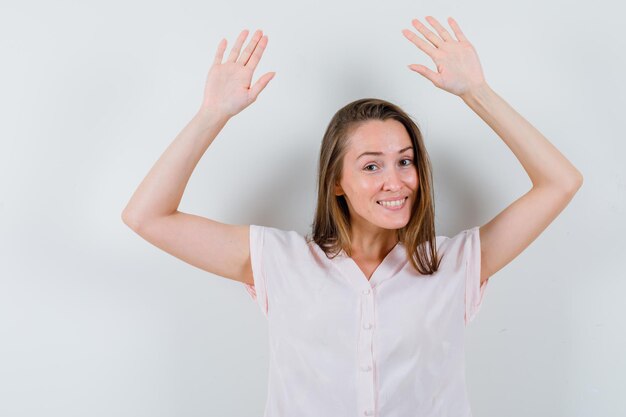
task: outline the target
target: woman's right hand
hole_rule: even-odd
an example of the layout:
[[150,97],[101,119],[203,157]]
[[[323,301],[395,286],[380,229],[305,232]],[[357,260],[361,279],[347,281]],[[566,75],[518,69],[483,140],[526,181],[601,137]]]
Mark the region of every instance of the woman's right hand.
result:
[[207,112],[214,116],[229,118],[235,115],[254,102],[259,94],[274,76],[276,72],[269,72],[265,74],[251,87],[251,80],[255,69],[267,45],[268,37],[262,35],[262,30],[257,30],[244,51],[240,54],[241,48],[248,34],[248,30],[244,29],[240,34],[226,61],[222,63],[223,54],[226,48],[227,39],[222,39],[218,45],[218,49],[212,66],[207,76],[203,100],[200,112]]

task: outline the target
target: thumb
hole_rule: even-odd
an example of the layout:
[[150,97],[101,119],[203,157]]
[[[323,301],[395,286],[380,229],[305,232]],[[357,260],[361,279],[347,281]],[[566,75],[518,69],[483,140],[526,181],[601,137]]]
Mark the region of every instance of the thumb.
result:
[[265,74],[260,78],[257,81],[250,89],[250,94],[253,102],[255,100],[259,94],[266,86],[276,73],[277,72],[270,72]]
[[419,73],[420,74],[431,81],[433,84],[437,85],[436,79],[438,78],[439,74],[422,65],[416,64],[412,64],[408,66],[411,70],[412,70]]

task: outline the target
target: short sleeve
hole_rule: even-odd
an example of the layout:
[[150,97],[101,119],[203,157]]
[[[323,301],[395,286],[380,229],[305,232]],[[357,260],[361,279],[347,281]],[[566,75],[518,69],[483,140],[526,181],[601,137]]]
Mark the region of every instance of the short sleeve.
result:
[[257,225],[250,225],[250,254],[254,285],[243,283],[246,289],[250,295],[258,304],[266,319],[268,315],[268,307],[267,284],[265,274],[263,267],[263,253],[264,243],[265,227]]
[[269,319],[271,310],[284,308],[285,297],[293,294],[295,289],[293,277],[300,277],[312,264],[306,237],[293,230],[285,230],[268,226],[250,225],[249,237],[250,241],[250,257],[253,276],[253,284],[242,283],[253,300],[257,302],[265,318]]
[[473,320],[480,308],[488,281],[480,286],[481,264],[481,250],[479,226],[461,232],[464,234],[463,249],[466,267],[465,276],[465,326]]

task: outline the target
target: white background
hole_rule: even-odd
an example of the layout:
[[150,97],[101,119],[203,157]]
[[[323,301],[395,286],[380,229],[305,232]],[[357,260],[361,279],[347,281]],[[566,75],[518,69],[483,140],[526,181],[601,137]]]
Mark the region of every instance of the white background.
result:
[[263,29],[270,39],[252,82],[268,71],[278,72],[256,102],[232,119],[211,145],[192,175],[179,209],[232,224],[259,224],[308,233],[313,217],[320,140],[332,115],[347,102],[369,96],[393,101],[413,116],[423,132],[434,170],[438,235],[451,236],[461,230],[486,223],[531,187],[530,179],[507,146],[461,99],[438,88],[406,65],[419,62],[435,70],[434,62],[400,33],[416,17],[434,16],[450,30],[445,18],[453,16],[476,48],[489,85],[548,138],[583,174],[585,183],[568,207],[526,251],[491,278],[479,315],[467,330],[467,382],[475,417],[569,416],[625,416],[625,313],[626,149],[623,130],[626,90],[622,5],[604,0],[578,4],[570,1],[356,1],[289,1],[53,2],[2,2],[0,8],[0,410],[1,416],[134,416],[262,416],[266,397],[268,364],[267,323],[241,283],[203,272],[147,243],[122,222],[121,213],[137,185],[200,106],[206,76],[221,37],[228,38],[226,57],[241,29]]

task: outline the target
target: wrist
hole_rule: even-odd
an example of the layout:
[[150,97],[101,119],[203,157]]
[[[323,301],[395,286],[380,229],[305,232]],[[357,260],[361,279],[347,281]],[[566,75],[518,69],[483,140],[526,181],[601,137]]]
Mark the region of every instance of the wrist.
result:
[[459,95],[462,100],[466,102],[470,100],[475,100],[483,98],[487,95],[492,91],[488,84],[486,82],[482,82],[471,87],[466,90],[463,94]]
[[207,128],[214,125],[225,125],[231,117],[231,116],[224,114],[218,112],[210,109],[204,108],[200,108],[197,112],[194,117],[200,124]]

